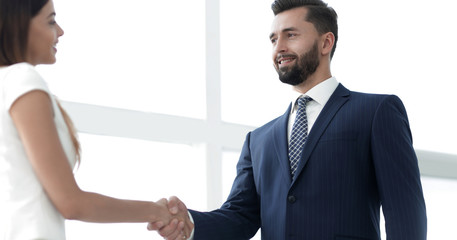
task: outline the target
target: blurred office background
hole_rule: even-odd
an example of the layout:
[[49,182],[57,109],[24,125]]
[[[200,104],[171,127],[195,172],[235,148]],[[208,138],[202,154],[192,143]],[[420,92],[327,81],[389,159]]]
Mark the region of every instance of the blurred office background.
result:
[[[289,103],[291,88],[280,83],[272,66],[270,42],[268,38],[273,15],[270,9],[271,0],[176,0],[172,1],[144,0],[87,0],[71,1],[55,0],[58,21],[66,32],[58,44],[58,61],[55,65],[38,67],[53,92],[60,98],[79,129],[82,146],[82,164],[75,172],[78,183],[82,189],[121,198],[155,200],[173,195],[180,197],[190,208],[204,211],[218,208],[228,195],[235,173],[235,167],[246,133],[284,113]],[[429,240],[448,240],[457,238],[455,231],[457,211],[457,114],[455,109],[457,37],[454,25],[457,21],[455,1],[449,0],[390,0],[382,1],[350,0],[327,0],[339,14],[339,40],[332,66],[334,76],[349,89],[356,91],[396,94],[402,99],[407,109],[421,170],[428,215]],[[154,232],[148,232],[145,224],[99,224],[67,221],[67,235],[69,240],[86,239],[162,239]]]

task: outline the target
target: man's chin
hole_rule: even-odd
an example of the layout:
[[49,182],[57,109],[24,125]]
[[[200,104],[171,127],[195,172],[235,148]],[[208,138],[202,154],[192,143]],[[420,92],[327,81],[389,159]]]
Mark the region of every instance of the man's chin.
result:
[[276,69],[279,79],[282,83],[288,84],[294,86],[301,84],[303,81],[301,74],[297,69],[289,67],[284,67],[282,68]]
[[296,86],[302,83],[304,81],[300,78],[296,78],[281,76],[279,76],[279,80],[283,83],[293,86]]
[[282,68],[277,68],[277,72],[283,75],[287,74],[290,70],[292,68],[288,67],[280,67]]

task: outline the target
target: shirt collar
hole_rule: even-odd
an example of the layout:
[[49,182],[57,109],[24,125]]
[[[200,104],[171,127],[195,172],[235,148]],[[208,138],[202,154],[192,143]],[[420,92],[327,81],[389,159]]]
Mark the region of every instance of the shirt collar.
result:
[[322,106],[324,106],[327,102],[339,84],[335,77],[330,77],[332,78],[327,79],[315,86],[307,92],[303,94],[301,93],[295,93],[292,99],[292,104],[293,107],[291,112],[295,112],[296,108],[297,101],[300,97],[307,96],[311,97],[314,101],[315,102]]

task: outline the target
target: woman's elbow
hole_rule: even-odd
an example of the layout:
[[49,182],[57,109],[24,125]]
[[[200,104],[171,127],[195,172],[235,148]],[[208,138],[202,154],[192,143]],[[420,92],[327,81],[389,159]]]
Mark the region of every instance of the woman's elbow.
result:
[[71,200],[66,203],[65,203],[58,207],[58,210],[63,217],[64,218],[70,220],[78,220],[81,218],[83,210],[81,208],[81,204],[76,201]]
[[77,194],[72,194],[72,196],[61,200],[55,203],[55,205],[57,209],[62,216],[64,218],[70,220],[79,220],[83,216],[84,210],[84,199],[83,195],[85,193],[81,192]]

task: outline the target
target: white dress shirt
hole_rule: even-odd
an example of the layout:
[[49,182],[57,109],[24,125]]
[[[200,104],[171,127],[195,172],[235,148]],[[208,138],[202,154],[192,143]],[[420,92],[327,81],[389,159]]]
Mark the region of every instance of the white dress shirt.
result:
[[290,141],[290,137],[298,106],[297,101],[299,98],[307,96],[311,97],[314,101],[309,101],[306,106],[306,111],[308,122],[308,133],[310,132],[317,118],[325,105],[339,84],[334,76],[317,85],[304,94],[300,93],[295,93],[292,100],[292,106],[289,118],[288,129],[288,137]]

